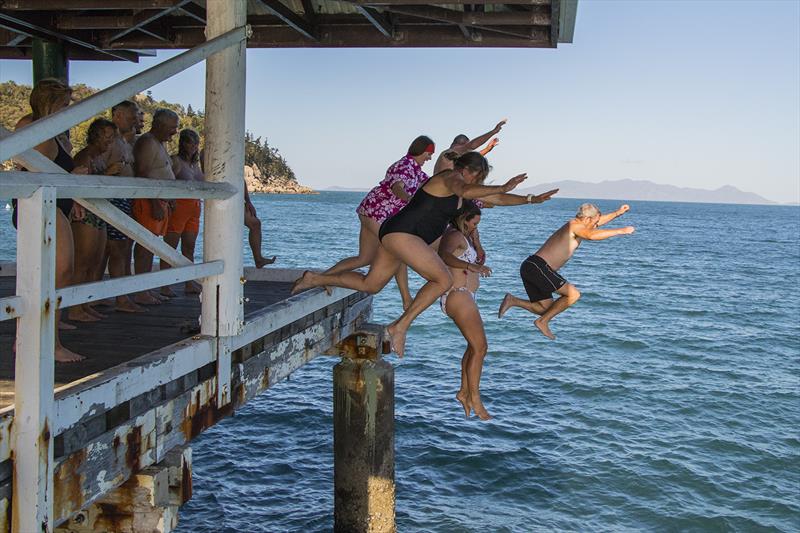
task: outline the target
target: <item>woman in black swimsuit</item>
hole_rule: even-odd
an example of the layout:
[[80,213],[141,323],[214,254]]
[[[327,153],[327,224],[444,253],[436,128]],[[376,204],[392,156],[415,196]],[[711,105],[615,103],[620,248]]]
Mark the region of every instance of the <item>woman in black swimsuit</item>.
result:
[[[74,255],[74,242],[69,220],[70,214],[77,219],[82,219],[85,212],[83,207],[69,199],[58,199],[57,203],[56,216],[56,262],[55,285],[57,289],[73,283]],[[18,129],[39,119],[54,113],[70,104],[72,91],[69,86],[57,79],[48,78],[40,80],[33,89],[30,96],[30,102],[32,113],[21,118],[14,128]],[[67,138],[58,137],[47,140],[33,148],[47,157],[66,171],[78,174],[88,174],[88,167],[76,167],[70,154],[72,148]],[[55,333],[55,360],[59,362],[76,362],[85,358],[65,348],[61,343],[57,325]],[[17,211],[14,205],[13,222],[17,224]],[[60,311],[56,311],[56,325],[60,319]]]
[[489,171],[488,161],[478,152],[468,152],[455,161],[454,169],[443,171],[433,176],[414,196],[407,206],[382,224],[379,234],[381,245],[368,273],[348,272],[330,275],[317,274],[307,271],[295,283],[292,293],[318,286],[337,286],[376,294],[388,283],[401,262],[406,264],[427,280],[410,305],[400,317],[386,328],[391,339],[393,352],[403,356],[406,332],[412,321],[451,287],[452,279],[448,268],[431,245],[435,245],[444,232],[450,219],[454,217],[463,199],[483,199],[496,205],[517,205],[531,202],[534,197],[537,203],[550,198],[555,190],[537,197],[506,194],[526,179],[526,174],[517,175],[501,186],[484,186],[483,182]]

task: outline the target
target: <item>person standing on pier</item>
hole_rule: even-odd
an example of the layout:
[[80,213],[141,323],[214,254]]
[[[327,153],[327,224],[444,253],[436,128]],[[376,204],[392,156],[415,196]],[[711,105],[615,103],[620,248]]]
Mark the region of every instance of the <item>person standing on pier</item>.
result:
[[[615,236],[632,234],[635,230],[633,226],[611,229],[597,229],[628,211],[629,205],[623,205],[616,211],[603,216],[595,204],[584,203],[580,207],[575,217],[550,236],[538,251],[523,261],[519,271],[528,297],[528,301],[506,293],[497,314],[500,319],[511,307],[520,307],[541,316],[533,322],[540,332],[550,339],[555,339],[555,335],[550,331],[549,324],[554,317],[576,303],[580,297],[580,293],[574,285],[568,282],[557,272],[571,257],[583,241],[595,241],[604,240]],[[554,292],[560,295],[557,300],[553,300],[552,296]]]
[[[199,232],[199,226],[202,206],[200,199],[177,199],[173,210],[170,214],[164,241],[175,249],[181,243],[181,253],[193,263],[196,240]],[[199,150],[200,138],[197,132],[189,128],[181,130],[179,137],[178,153],[171,157],[173,174],[177,180],[188,181],[204,181],[204,175],[199,162]],[[185,294],[198,294],[202,291],[200,285],[193,280],[187,280],[183,289]],[[163,286],[160,294],[170,297],[175,297],[174,293],[169,286]],[[168,263],[162,259],[159,266],[162,270],[171,267]]]
[[404,208],[381,225],[379,235],[381,245],[367,275],[352,271],[335,274],[318,274],[307,270],[295,283],[292,289],[293,294],[312,287],[337,286],[375,294],[385,286],[403,262],[427,280],[403,314],[386,328],[393,351],[403,357],[406,334],[413,320],[449,289],[453,282],[449,270],[434,249],[450,221],[457,213],[463,200],[482,198],[496,205],[519,205],[527,203],[541,203],[555,194],[555,190],[537,196],[531,195],[524,196],[507,194],[527,178],[527,174],[519,174],[502,185],[494,186],[482,185],[489,171],[488,161],[478,152],[468,152],[457,159],[454,168],[432,176],[417,192]]
[[[388,218],[394,215],[402,209],[416,192],[430,178],[421,168],[430,160],[435,150],[435,145],[432,139],[424,135],[416,138],[410,145],[406,155],[389,167],[383,180],[369,192],[356,209],[360,223],[359,246],[358,255],[342,259],[323,274],[335,274],[356,269],[371,264],[375,257],[380,246],[378,235],[381,224]],[[407,266],[401,265],[395,275],[396,282],[401,295],[404,310],[408,307],[412,300],[409,289]]]
[[[175,112],[161,108],[153,114],[151,129],[138,138],[134,147],[134,164],[136,176],[154,179],[174,180],[175,176],[172,169],[172,162],[164,144],[177,134],[179,118]],[[168,201],[157,199],[134,199],[132,210],[135,220],[155,235],[162,236],[166,234],[171,209]],[[138,242],[133,249],[135,274],[152,272],[153,253]],[[147,291],[141,291],[133,298],[136,303],[148,305],[158,304],[162,302]]]

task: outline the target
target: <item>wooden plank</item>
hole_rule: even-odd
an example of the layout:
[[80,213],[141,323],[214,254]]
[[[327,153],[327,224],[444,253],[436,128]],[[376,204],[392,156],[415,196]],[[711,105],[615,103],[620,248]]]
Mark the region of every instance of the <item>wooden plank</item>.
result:
[[57,198],[148,198],[171,199],[191,198],[202,199],[227,199],[237,193],[237,189],[229,184],[200,181],[170,180],[160,180],[137,177],[129,177],[67,174],[62,171],[57,173],[13,171],[0,172],[3,185],[3,198],[17,198],[28,197],[41,186],[53,186],[58,188]]
[[394,34],[394,27],[389,19],[385,14],[380,12],[373,8],[367,6],[357,5],[356,8],[373,26],[387,38],[392,38]]
[[18,257],[20,269],[18,274],[16,292],[23,298],[23,306],[27,311],[18,321],[15,366],[15,419],[13,439],[14,461],[14,496],[12,500],[12,530],[17,531],[39,531],[42,524],[50,524],[53,511],[53,455],[52,442],[53,406],[56,291],[55,286],[56,218],[55,192],[54,188],[40,188],[31,198],[20,199],[18,206],[21,223],[18,228]]
[[289,8],[279,0],[258,0],[260,4],[294,30],[307,39],[314,41],[318,41],[317,30],[313,26]]
[[[161,270],[154,272],[70,286],[56,291],[59,302],[59,307],[64,308],[82,303],[102,300],[111,297],[164,286],[219,274],[223,271],[223,261],[214,261],[207,263],[193,264]],[[4,318],[0,308],[0,321]],[[1,299],[0,304],[1,306],[5,299]]]
[[12,296],[10,297],[0,298],[0,321],[12,319],[22,316],[24,309],[22,297],[18,296]]
[[103,0],[100,2],[97,0],[3,0],[3,9],[12,10],[28,10],[33,11],[40,10],[44,11],[61,10],[115,10],[119,9],[134,10],[154,9],[171,7],[174,3],[174,0]]
[[171,7],[160,10],[154,13],[143,11],[136,15],[134,24],[133,24],[110,37],[109,42],[114,41],[131,32],[139,30],[144,31],[144,27],[158,19],[174,12],[183,6],[191,2],[191,0],[176,0]]
[[247,38],[248,28],[240,27],[161,63],[97,93],[77,103],[19,129],[11,136],[0,140],[0,161],[6,160],[37,145],[42,142],[53,137],[53,132],[61,132],[108,109],[131,95],[142,91],[176,74],[218,52],[238,43]]

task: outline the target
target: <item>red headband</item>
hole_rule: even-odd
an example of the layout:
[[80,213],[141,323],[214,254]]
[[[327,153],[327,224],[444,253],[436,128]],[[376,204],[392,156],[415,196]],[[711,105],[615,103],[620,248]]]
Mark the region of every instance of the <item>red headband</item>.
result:
[[425,148],[424,152],[433,153],[435,152],[435,145],[432,143]]

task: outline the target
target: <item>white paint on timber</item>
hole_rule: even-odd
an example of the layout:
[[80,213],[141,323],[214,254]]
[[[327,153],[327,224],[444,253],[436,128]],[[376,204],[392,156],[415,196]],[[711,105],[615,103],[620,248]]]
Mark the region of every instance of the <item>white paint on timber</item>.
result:
[[16,282],[16,291],[23,299],[23,304],[27,311],[18,321],[15,366],[15,415],[13,448],[15,452],[14,469],[14,496],[12,500],[12,532],[41,531],[44,523],[48,531],[52,528],[53,500],[53,415],[55,304],[55,270],[56,222],[55,189],[47,187],[40,189],[28,199],[20,199],[18,206],[20,219],[25,222],[18,229],[18,263],[20,267]]
[[171,199],[187,198],[208,199],[226,199],[238,192],[229,184],[198,181],[172,180],[160,180],[137,177],[128,177],[74,174],[38,172],[2,171],[3,198],[19,198],[28,197],[41,186],[50,186],[57,187],[57,198],[148,198]]
[[217,406],[220,407],[226,405],[231,402],[231,378],[232,346],[233,342],[231,337],[217,337],[217,382],[219,385],[217,388]]
[[0,417],[0,462],[7,460],[11,454],[12,440],[13,436],[11,428],[13,423],[13,413],[11,414],[6,414]]
[[[238,335],[242,330],[244,320],[243,299],[243,259],[242,238],[243,234],[244,138],[246,88],[246,42],[241,41],[208,59],[206,63],[205,168],[207,181],[228,183],[236,188],[237,194],[225,200],[211,200],[204,202],[204,262],[220,259],[225,260],[225,271],[221,275],[206,279],[203,284],[202,319],[202,332],[209,335],[228,336]],[[208,0],[206,4],[207,16],[206,32],[209,39],[246,24],[247,0]]]
[[244,275],[247,281],[262,281],[285,282],[293,282],[303,275],[304,269],[282,268],[273,268],[267,267],[259,269],[254,267],[244,267]]
[[0,298],[0,321],[12,319],[22,316],[24,309],[24,305],[21,296],[11,296],[9,297]]
[[[218,274],[223,271],[224,265],[223,261],[215,261],[210,263],[192,264],[185,266],[161,270],[154,272],[103,281],[70,286],[56,291],[59,301],[59,307],[64,308],[82,303],[101,300],[107,298],[191,280]],[[0,318],[2,318],[2,309],[0,309]]]
[[[0,161],[6,160],[45,141],[83,121],[103,112],[129,97],[144,90],[229,47],[243,48],[250,29],[242,22],[241,26],[206,42],[190,50],[161,63],[93,95],[77,103],[19,129],[14,135],[0,141]],[[213,19],[210,15],[207,23],[211,27]],[[226,3],[230,0],[215,0]],[[209,11],[213,2],[208,2]]]
[[0,262],[0,277],[16,276],[16,262]]
[[270,332],[274,331],[320,309],[332,304],[354,293],[353,289],[333,288],[329,297],[323,289],[319,288],[303,292],[262,309],[258,314],[251,316],[242,333],[234,339],[233,350],[237,349],[256,340]]

